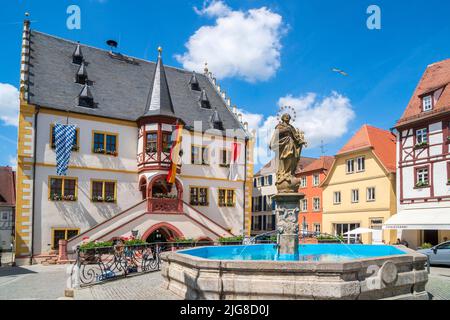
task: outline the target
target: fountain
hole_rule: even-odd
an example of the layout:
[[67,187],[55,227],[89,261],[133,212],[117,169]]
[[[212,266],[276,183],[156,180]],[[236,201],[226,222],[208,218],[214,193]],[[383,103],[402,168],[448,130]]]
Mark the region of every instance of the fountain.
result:
[[[294,177],[294,172],[300,156],[302,146],[306,144],[302,133],[289,124],[290,118],[289,114],[283,114],[271,142],[271,148],[277,155],[275,159],[279,161],[276,184],[278,193],[274,196],[277,226],[277,245],[269,244],[253,244],[257,238],[245,240],[246,245],[230,246],[202,247],[161,254],[162,266],[163,286],[178,295],[187,299],[388,299],[429,299],[425,286],[429,278],[426,268],[427,257],[403,246],[378,245],[322,244],[303,244],[299,249],[299,227],[298,222],[299,202],[304,196],[298,193],[298,182]],[[303,227],[302,236],[306,235]]]

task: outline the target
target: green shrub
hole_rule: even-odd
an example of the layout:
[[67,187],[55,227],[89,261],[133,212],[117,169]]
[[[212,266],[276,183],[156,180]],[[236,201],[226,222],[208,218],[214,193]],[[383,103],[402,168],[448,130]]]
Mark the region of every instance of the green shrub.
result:
[[423,243],[420,247],[420,249],[429,249],[433,247],[434,246],[430,243]]
[[222,237],[217,240],[221,243],[234,242],[242,242],[243,238],[243,236],[235,236],[233,237]]
[[192,238],[176,238],[172,241],[175,243],[193,243],[196,241]]
[[139,239],[132,239],[124,241],[124,245],[128,246],[141,245],[147,244],[147,242],[143,240]]
[[93,241],[85,243],[81,245],[80,246],[80,250],[84,250],[100,248],[111,247],[113,246],[113,242],[112,241],[96,242]]

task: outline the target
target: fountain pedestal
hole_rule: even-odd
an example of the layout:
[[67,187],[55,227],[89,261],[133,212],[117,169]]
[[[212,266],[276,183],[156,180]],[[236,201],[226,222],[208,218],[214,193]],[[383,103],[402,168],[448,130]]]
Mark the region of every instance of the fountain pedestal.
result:
[[277,260],[298,260],[299,228],[298,219],[300,200],[304,198],[304,194],[294,193],[280,193],[273,196],[273,201],[275,201],[276,222],[278,234],[278,251]]

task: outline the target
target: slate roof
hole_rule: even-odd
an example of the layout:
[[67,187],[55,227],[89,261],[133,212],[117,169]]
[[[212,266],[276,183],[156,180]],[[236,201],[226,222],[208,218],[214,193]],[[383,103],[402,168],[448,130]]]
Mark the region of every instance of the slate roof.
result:
[[[29,75],[29,103],[49,108],[110,118],[134,121],[145,113],[148,98],[155,72],[156,63],[116,54],[112,54],[108,51],[81,44],[80,48],[86,63],[86,70],[92,83],[89,88],[94,99],[95,108],[78,107],[78,97],[84,85],[75,83],[75,77],[80,66],[72,62],[74,52],[78,43],[31,30],[30,35],[30,47],[31,51]],[[175,114],[185,122],[187,126],[193,126],[195,121],[202,121],[203,131],[210,128],[209,120],[216,107],[225,129],[237,129],[242,127],[208,78],[202,74],[195,75],[201,87],[205,89],[211,104],[211,110],[202,109],[199,104],[200,92],[191,89],[189,83],[193,72],[166,66],[165,71]]]
[[0,206],[15,206],[15,173],[10,166],[0,167]]
[[371,148],[378,158],[389,172],[394,173],[396,172],[396,139],[394,134],[389,131],[367,125],[363,125],[360,129],[344,146],[337,154],[338,155],[354,152],[367,148]]
[[[450,111],[450,58],[442,61],[434,63],[428,66],[417,86],[402,116],[398,121],[396,125],[397,127],[403,125],[440,113]],[[441,90],[443,90],[434,102],[433,111],[422,112],[422,96],[430,92]]]

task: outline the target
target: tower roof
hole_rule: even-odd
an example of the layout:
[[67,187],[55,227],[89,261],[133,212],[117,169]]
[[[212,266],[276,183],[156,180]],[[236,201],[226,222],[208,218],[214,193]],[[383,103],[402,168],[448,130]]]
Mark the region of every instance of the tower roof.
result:
[[159,53],[151,88],[149,94],[147,101],[146,110],[144,116],[162,115],[171,116],[175,116],[171,97],[164,66],[161,55],[162,49],[158,48]]

